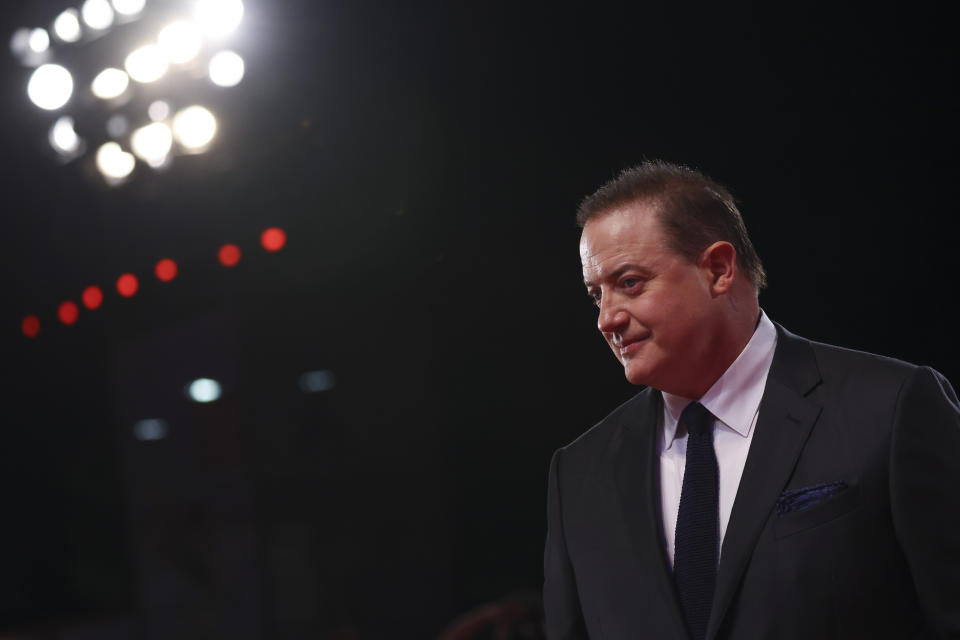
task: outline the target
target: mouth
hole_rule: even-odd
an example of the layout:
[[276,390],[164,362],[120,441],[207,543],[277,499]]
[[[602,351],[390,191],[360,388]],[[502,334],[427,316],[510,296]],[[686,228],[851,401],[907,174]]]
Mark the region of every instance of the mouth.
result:
[[649,336],[639,338],[635,338],[628,340],[624,340],[614,344],[622,357],[627,357],[636,352],[649,337]]

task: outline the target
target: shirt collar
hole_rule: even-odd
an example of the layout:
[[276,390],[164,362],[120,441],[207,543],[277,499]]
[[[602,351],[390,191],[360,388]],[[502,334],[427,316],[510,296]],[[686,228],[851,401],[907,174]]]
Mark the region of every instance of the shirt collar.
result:
[[[722,423],[743,437],[748,436],[763,395],[777,340],[776,328],[761,309],[761,316],[753,335],[741,353],[722,375],[698,401]],[[663,392],[665,410],[664,415],[663,433],[665,449],[669,449],[677,435],[678,423],[682,410],[694,400]]]

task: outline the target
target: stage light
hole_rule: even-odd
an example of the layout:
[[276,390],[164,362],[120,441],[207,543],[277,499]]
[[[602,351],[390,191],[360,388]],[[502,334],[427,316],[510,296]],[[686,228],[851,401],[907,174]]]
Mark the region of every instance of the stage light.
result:
[[117,278],[116,287],[119,294],[124,297],[129,298],[133,296],[137,293],[139,286],[136,276],[130,273],[126,273]]
[[242,254],[240,248],[233,244],[225,244],[218,250],[218,259],[221,264],[226,267],[232,267],[239,263]]
[[273,227],[267,229],[262,233],[260,238],[261,244],[265,250],[272,252],[278,251],[283,248],[286,242],[286,233],[280,228]]
[[40,328],[40,322],[37,316],[32,314],[25,317],[22,322],[21,328],[24,335],[29,338],[35,338],[39,334]]
[[170,114],[170,107],[168,103],[162,100],[158,100],[151,103],[148,108],[148,114],[151,120],[156,122],[166,120]]
[[124,64],[127,73],[136,81],[142,83],[151,83],[161,78],[167,70],[167,60],[163,53],[158,46],[150,44],[142,47],[130,53],[126,58]]
[[144,8],[146,3],[145,0],[111,0],[112,7],[118,14],[126,16],[134,16],[140,13]]
[[76,42],[81,38],[82,32],[77,10],[70,8],[58,15],[53,24],[54,33],[59,40],[68,43],[72,43]]
[[169,429],[167,422],[161,419],[143,419],[134,424],[133,429],[135,438],[141,441],[153,441],[162,439],[167,436]]
[[113,183],[119,182],[131,174],[135,165],[135,160],[133,155],[127,152],[123,151],[119,144],[115,142],[109,142],[102,145],[98,150],[96,156],[96,163],[98,168],[107,181]]
[[217,125],[216,120],[211,112],[202,106],[190,106],[177,113],[173,120],[173,132],[177,140],[187,151],[194,152],[203,151],[213,138],[216,132]]
[[101,289],[98,286],[92,285],[83,290],[81,297],[81,301],[86,308],[90,310],[94,310],[100,307],[103,301],[103,294]]
[[154,269],[156,277],[163,282],[168,282],[174,279],[178,272],[178,268],[177,264],[173,259],[165,258],[157,262]]
[[11,37],[10,44],[11,52],[17,57],[22,57],[29,52],[29,43],[31,32],[29,28],[21,27],[15,31]]
[[188,387],[187,392],[189,397],[196,402],[201,403],[208,403],[217,400],[221,395],[221,385],[215,380],[207,378],[200,378],[191,382]]
[[73,325],[77,321],[79,314],[79,310],[76,304],[71,301],[64,301],[58,308],[57,314],[60,321],[65,325]]
[[195,6],[194,17],[207,35],[214,37],[224,36],[235,30],[242,20],[244,11],[242,0],[199,0]]
[[177,64],[182,64],[190,61],[198,54],[202,46],[202,35],[200,29],[194,24],[180,20],[172,23],[163,28],[158,35],[158,45],[168,61]]
[[103,99],[112,99],[120,96],[126,91],[129,85],[129,77],[127,73],[120,69],[114,68],[107,68],[102,71],[96,76],[91,84],[91,90],[96,97]]
[[74,123],[73,118],[66,116],[61,116],[54,124],[50,130],[48,138],[51,145],[61,156],[68,157],[72,157],[78,154],[82,149],[83,145],[81,140],[77,135],[74,129]]
[[173,139],[171,130],[167,125],[161,122],[154,122],[134,131],[131,136],[131,146],[134,154],[152,167],[160,167],[167,161],[172,145]]
[[65,105],[69,100],[73,91],[73,80],[69,71],[60,65],[52,64],[44,64],[37,68],[30,77],[27,89],[28,96],[35,105],[45,110],[55,110]]
[[36,28],[31,31],[28,42],[29,49],[37,54],[43,53],[49,49],[50,43],[49,33],[44,28]]
[[325,370],[314,371],[306,372],[299,377],[299,385],[301,390],[307,393],[314,393],[328,391],[334,388],[336,381],[335,375],[331,371]]
[[243,79],[245,68],[244,61],[239,55],[232,51],[221,51],[214,55],[210,60],[208,66],[208,74],[211,81],[215,84],[222,87],[232,87],[237,85]]
[[86,0],[81,7],[81,15],[85,23],[94,30],[104,30],[110,27],[114,21],[114,12],[107,0]]

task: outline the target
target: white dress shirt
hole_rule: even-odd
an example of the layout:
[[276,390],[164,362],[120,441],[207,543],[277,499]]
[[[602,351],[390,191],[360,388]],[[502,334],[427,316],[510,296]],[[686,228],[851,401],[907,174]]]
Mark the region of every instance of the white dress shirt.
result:
[[[754,432],[760,404],[773,358],[777,339],[776,328],[761,310],[761,317],[751,339],[738,357],[698,401],[716,418],[713,424],[713,444],[717,459],[719,472],[719,530],[721,546],[724,537]],[[675,533],[685,468],[687,437],[686,429],[678,429],[678,422],[683,409],[693,400],[663,392],[664,403],[659,442],[660,480],[663,527],[667,552],[672,567],[674,559]]]

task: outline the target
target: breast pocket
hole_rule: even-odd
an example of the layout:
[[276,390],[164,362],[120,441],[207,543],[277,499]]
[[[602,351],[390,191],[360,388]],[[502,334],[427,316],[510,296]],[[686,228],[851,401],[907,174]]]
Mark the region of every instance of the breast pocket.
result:
[[779,539],[788,536],[828,523],[856,509],[860,503],[859,496],[859,484],[852,483],[846,489],[826,499],[822,502],[799,511],[774,516],[773,528],[775,537]]

